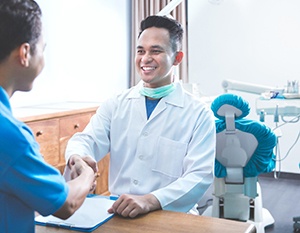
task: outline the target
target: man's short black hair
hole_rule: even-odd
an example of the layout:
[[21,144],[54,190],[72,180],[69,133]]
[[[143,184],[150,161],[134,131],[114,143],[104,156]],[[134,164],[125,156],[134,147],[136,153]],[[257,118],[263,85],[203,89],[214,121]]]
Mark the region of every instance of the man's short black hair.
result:
[[150,16],[143,20],[140,25],[140,32],[138,38],[139,38],[142,32],[146,29],[151,27],[164,28],[168,30],[169,32],[170,40],[173,51],[177,51],[181,49],[182,45],[183,29],[180,23],[177,22],[177,21],[166,16],[159,16],[153,15],[155,16]]
[[37,3],[33,0],[0,0],[0,62],[6,58],[13,50],[19,46],[24,43],[29,43],[31,48],[30,52],[33,53],[35,52],[35,48],[41,34],[42,28],[41,18],[42,14],[41,10]]

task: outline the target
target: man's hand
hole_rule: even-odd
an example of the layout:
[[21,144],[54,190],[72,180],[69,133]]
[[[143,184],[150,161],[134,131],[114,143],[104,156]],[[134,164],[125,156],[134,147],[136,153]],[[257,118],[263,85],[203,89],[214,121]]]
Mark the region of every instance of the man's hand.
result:
[[85,164],[89,165],[93,170],[96,174],[98,171],[98,169],[96,161],[90,157],[89,156],[81,157],[78,155],[73,155],[69,158],[68,165],[68,166],[71,172],[71,179],[73,179],[77,177],[81,174],[81,171],[83,164],[81,163],[85,162]]
[[66,169],[71,177],[68,177],[67,183],[69,187],[69,190],[67,198],[62,207],[56,211],[53,215],[60,218],[65,219],[69,218],[77,209],[81,206],[85,199],[87,194],[95,189],[95,184],[97,176],[95,172],[87,162],[77,155],[73,155],[71,159],[69,160],[68,165]]
[[124,194],[119,197],[108,211],[110,213],[115,213],[120,215],[124,217],[128,217],[133,218],[137,216],[138,215],[147,213],[154,210],[161,209],[160,203],[159,202],[154,195],[150,194],[149,194],[142,196]]
[[78,155],[72,155],[69,159],[68,164],[69,170],[70,168],[70,173],[71,179],[74,179],[80,175],[84,166],[90,166],[93,170],[95,174],[95,180],[90,190],[90,192],[94,191],[94,190],[96,187],[97,182],[96,179],[98,176],[98,167],[96,161],[90,157],[89,156],[81,157]]

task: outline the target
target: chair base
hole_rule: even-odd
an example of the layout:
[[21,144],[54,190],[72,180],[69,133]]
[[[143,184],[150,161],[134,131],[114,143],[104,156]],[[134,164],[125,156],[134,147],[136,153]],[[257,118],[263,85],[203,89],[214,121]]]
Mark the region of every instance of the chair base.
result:
[[[267,209],[263,208],[262,209],[262,221],[258,221],[256,222],[251,220],[247,220],[248,223],[253,224],[256,228],[256,232],[259,233],[265,233],[265,227],[272,225],[276,222],[275,221],[273,217],[269,211]],[[212,212],[212,206],[209,206],[203,213],[202,215],[204,216],[215,217]]]

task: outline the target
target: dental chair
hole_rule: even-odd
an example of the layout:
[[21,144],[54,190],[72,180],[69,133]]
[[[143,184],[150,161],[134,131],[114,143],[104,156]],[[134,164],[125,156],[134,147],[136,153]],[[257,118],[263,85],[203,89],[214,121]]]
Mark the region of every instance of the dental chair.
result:
[[235,220],[249,222],[255,225],[258,233],[265,233],[265,227],[274,223],[274,219],[268,210],[263,207],[261,190],[258,181],[258,175],[262,173],[270,172],[274,169],[275,165],[273,150],[276,144],[276,136],[270,129],[260,122],[243,118],[249,114],[250,110],[248,102],[234,94],[227,93],[217,97],[212,103],[211,108],[216,118],[216,130],[217,134],[216,145],[215,176],[213,184],[213,200],[212,205],[207,208],[202,215]]

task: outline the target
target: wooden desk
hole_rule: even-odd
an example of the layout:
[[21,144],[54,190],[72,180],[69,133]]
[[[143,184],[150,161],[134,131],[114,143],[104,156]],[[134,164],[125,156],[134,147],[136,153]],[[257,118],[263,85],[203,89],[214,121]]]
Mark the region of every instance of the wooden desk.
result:
[[[214,218],[211,217],[199,216],[182,213],[159,210],[133,219],[118,217],[120,216],[115,216],[107,222],[102,225],[95,230],[94,233],[158,233],[217,233],[255,233],[257,228],[253,225],[243,222]],[[36,226],[36,233],[75,233],[79,231],[72,231],[59,228]]]

